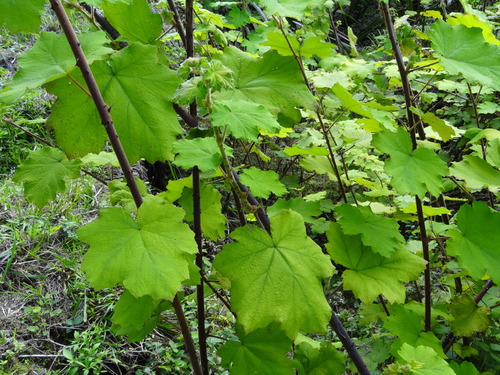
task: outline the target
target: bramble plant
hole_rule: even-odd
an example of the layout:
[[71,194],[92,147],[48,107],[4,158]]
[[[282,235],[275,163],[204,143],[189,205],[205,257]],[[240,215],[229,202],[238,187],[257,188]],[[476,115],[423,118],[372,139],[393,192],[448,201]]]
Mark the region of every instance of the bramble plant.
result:
[[[125,179],[109,181],[111,207],[102,210],[98,219],[77,229],[78,238],[90,246],[81,265],[94,289],[118,286],[124,289],[111,317],[114,332],[138,342],[156,327],[166,309],[174,309],[194,374],[210,374],[204,297],[212,293],[234,314],[237,339],[225,342],[216,353],[231,374],[338,374],[346,372],[397,374],[494,374],[499,368],[498,284],[500,280],[500,215],[497,202],[500,186],[500,135],[499,126],[500,48],[494,15],[499,5],[478,10],[462,0],[463,14],[420,8],[395,19],[386,0],[379,2],[388,37],[374,50],[357,50],[353,30],[342,40],[333,14],[350,2],[322,0],[212,2],[124,0],[88,0],[84,3],[67,0],[3,0],[0,4],[0,24],[12,32],[38,33],[41,15],[49,5],[61,24],[61,32],[40,32],[33,47],[19,58],[19,70],[0,92],[0,111],[33,89],[42,87],[55,98],[46,123],[56,140],[35,151],[18,167],[13,180],[23,184],[26,199],[41,208],[57,198],[67,180],[77,178],[93,166],[120,165]],[[135,177],[131,166],[139,161],[166,165],[168,181],[157,189]],[[335,306],[348,297],[359,312],[352,318],[370,333],[347,332]],[[198,334],[193,339],[183,306],[184,292],[196,290]],[[89,26],[76,33],[67,13],[84,16]],[[223,246],[214,256],[207,248]],[[65,355],[71,362],[75,358],[68,350]]]

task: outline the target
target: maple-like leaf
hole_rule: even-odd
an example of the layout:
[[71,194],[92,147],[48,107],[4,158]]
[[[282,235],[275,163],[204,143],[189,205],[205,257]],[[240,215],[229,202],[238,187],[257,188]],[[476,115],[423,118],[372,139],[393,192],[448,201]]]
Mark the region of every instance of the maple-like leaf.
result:
[[288,199],[288,200],[281,198],[276,201],[272,206],[268,207],[267,211],[269,216],[273,216],[285,209],[289,209],[294,211],[300,214],[305,222],[312,223],[316,221],[315,217],[322,214],[320,207],[322,202],[316,201],[307,201],[302,198],[297,197],[297,198]]
[[226,245],[216,257],[214,266],[223,276],[231,279],[231,304],[246,332],[264,327],[273,322],[280,322],[289,337],[293,338],[299,330],[306,332],[324,332],[331,315],[331,310],[324,296],[320,280],[333,274],[333,267],[327,256],[323,254],[320,247],[306,235],[304,223],[300,215],[290,210],[283,210],[271,219],[271,235],[259,227],[251,225],[236,229],[230,236],[237,241]]
[[483,277],[485,273],[489,274],[495,283],[500,283],[500,213],[490,209],[485,202],[474,202],[472,206],[465,204],[461,206],[456,216],[458,230],[452,229],[447,232],[447,235],[451,237],[447,242],[447,254],[458,258],[458,262],[460,266],[468,271],[470,275],[476,279]]
[[160,14],[156,14],[151,12],[149,4],[146,0],[134,0],[128,3],[120,2],[113,3],[107,2],[102,5],[106,18],[121,35],[130,41],[134,41],[147,44],[155,42],[162,32],[162,18]]
[[283,56],[293,56],[295,50],[296,54],[300,47],[300,44],[297,38],[289,34],[286,39],[282,32],[270,32],[266,34],[267,40],[261,44],[265,46],[269,46],[272,49],[276,51]]
[[279,181],[279,177],[277,173],[270,170],[264,171],[255,167],[251,167],[244,170],[240,176],[241,182],[245,185],[249,187],[252,194],[257,197],[268,199],[271,193],[272,193],[279,197],[287,192],[286,187]]
[[222,162],[222,157],[219,148],[215,139],[211,137],[205,138],[181,139],[174,143],[173,152],[178,155],[175,158],[174,164],[175,164],[185,169],[189,169],[197,165],[202,172],[212,172],[216,170]]
[[485,187],[494,192],[500,191],[500,171],[492,167],[489,163],[478,157],[473,155],[465,155],[462,161],[453,163],[453,164],[450,168],[450,173],[456,178],[465,180],[465,186],[475,189],[482,189]]
[[403,282],[407,282],[418,278],[421,272],[425,267],[425,261],[402,247],[394,252],[391,256],[387,258],[375,253],[369,248],[364,246],[360,236],[351,236],[344,234],[338,223],[332,223],[327,233],[328,242],[325,246],[334,261],[348,268],[342,275],[345,289],[352,290],[356,297],[367,303],[373,302],[379,294],[383,294],[390,302],[404,303],[406,292]]
[[263,105],[253,102],[242,100],[222,100],[215,103],[213,107],[212,120],[215,127],[227,127],[227,132],[237,138],[250,141],[257,141],[261,128],[271,133],[278,132],[281,127],[275,118]]
[[489,315],[491,311],[486,307],[482,306],[478,306],[471,296],[467,294],[462,294],[449,305],[449,310],[455,319],[452,322],[452,330],[456,335],[461,336],[469,337],[478,332],[483,332],[489,327],[490,321]]
[[486,41],[480,28],[469,28],[463,25],[459,25],[453,26],[441,20],[437,20],[430,28],[428,35],[432,42],[433,47],[440,59],[440,64],[444,66],[450,74],[461,74],[468,81],[472,83],[479,83],[490,87],[496,90],[500,85],[500,46]]
[[247,334],[244,333],[241,327],[237,326],[236,330],[240,341],[228,341],[216,352],[221,358],[222,366],[229,369],[232,375],[246,375],[251,374],[274,375],[290,375],[294,374],[294,362],[287,358],[287,353],[290,351],[292,342],[286,335],[276,324],[272,324],[264,328],[259,328]]
[[[18,62],[19,70],[15,75],[12,81],[7,84],[0,92],[0,102],[10,104],[20,97],[28,89],[38,88],[43,84],[64,76],[72,71],[76,68],[76,62],[66,38],[63,33],[59,34],[52,32],[42,32],[33,47],[20,56]],[[82,48],[90,64],[91,63],[114,51],[106,45],[108,41],[105,33],[101,31],[79,34],[78,37]]]
[[305,84],[296,62],[294,58],[282,56],[273,51],[265,54],[260,58],[255,58],[244,52],[234,47],[228,47],[220,57],[216,57],[228,68],[234,73],[234,88],[213,94],[215,101],[228,99],[251,101],[262,104],[271,112],[278,115],[278,119],[281,125],[294,124],[300,119],[300,113],[295,107],[308,107],[314,103],[314,98]]
[[[106,102],[111,108],[111,115],[128,158],[132,164],[142,157],[151,162],[164,161],[172,157],[171,147],[177,136],[183,132],[171,103],[171,99],[181,79],[174,72],[158,62],[157,50],[154,46],[133,44],[114,54],[108,62],[96,61],[91,67]],[[69,155],[82,156],[90,152],[97,153],[101,150],[107,137],[92,101],[71,81],[64,79],[47,85],[48,90],[59,97],[54,105],[48,124],[55,129],[57,142]],[[83,83],[81,77],[76,77],[79,82]]]
[[396,220],[380,215],[374,214],[369,207],[353,206],[345,204],[336,208],[335,211],[342,216],[337,220],[344,233],[350,235],[360,234],[363,244],[370,247],[375,252],[387,257],[399,249],[405,240],[399,232],[399,226]]
[[39,207],[43,207],[50,201],[55,199],[57,193],[65,191],[65,178],[78,178],[80,175],[81,164],[80,160],[68,160],[66,156],[59,150],[51,147],[45,147],[31,152],[27,159],[19,166],[13,177],[14,182],[22,182],[24,187],[24,193],[28,201],[35,203]]
[[332,343],[323,342],[316,348],[309,343],[305,341],[295,347],[294,359],[298,360],[300,364],[298,371],[300,375],[340,374],[344,373],[346,369],[345,362],[345,356],[336,350]]
[[0,28],[5,27],[15,33],[23,32],[28,33],[38,33],[41,22],[41,15],[44,11],[44,6],[45,0],[31,0],[27,1],[11,0],[2,0],[0,3]]
[[417,195],[423,199],[427,192],[436,197],[444,191],[442,177],[448,174],[448,169],[445,162],[438,157],[433,151],[425,148],[412,149],[410,137],[404,128],[399,127],[396,133],[387,130],[374,134],[372,144],[381,151],[390,155],[390,158],[385,161],[385,170],[392,175],[391,183],[397,191],[403,194],[407,193]]
[[193,233],[186,224],[182,222],[184,214],[183,210],[158,198],[148,197],[138,210],[137,220],[133,219],[127,211],[121,208],[111,208],[102,210],[99,218],[76,231],[79,238],[90,245],[89,251],[85,254],[82,266],[95,289],[100,289],[121,284],[135,297],[149,295],[154,299],[172,299],[178,291],[183,280],[189,279],[189,264],[193,262],[197,247]]

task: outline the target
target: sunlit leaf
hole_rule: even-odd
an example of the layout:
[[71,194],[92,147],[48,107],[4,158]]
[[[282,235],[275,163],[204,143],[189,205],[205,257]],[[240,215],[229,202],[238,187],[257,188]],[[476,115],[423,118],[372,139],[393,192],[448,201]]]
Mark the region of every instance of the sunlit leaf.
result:
[[273,171],[264,171],[254,167],[251,167],[244,170],[240,176],[241,182],[250,188],[251,193],[257,197],[268,199],[271,192],[277,196],[281,196],[287,192],[286,187],[279,181],[277,173]]
[[471,296],[467,294],[463,294],[453,301],[449,307],[449,310],[455,319],[452,322],[452,328],[454,333],[459,336],[469,337],[478,332],[483,332],[488,328],[490,323],[489,314],[489,308],[482,306],[478,306]]
[[44,6],[45,0],[26,0],[22,1],[16,0],[2,0],[0,3],[0,28],[5,27],[13,32],[20,32],[33,33],[38,32],[41,22],[41,15],[44,11]]

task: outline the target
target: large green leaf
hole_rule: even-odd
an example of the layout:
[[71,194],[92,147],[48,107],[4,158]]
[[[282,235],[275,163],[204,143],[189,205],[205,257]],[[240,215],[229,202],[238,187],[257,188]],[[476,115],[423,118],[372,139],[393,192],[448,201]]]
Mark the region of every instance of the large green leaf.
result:
[[280,196],[286,193],[287,191],[286,187],[279,181],[279,177],[276,172],[270,170],[268,171],[264,171],[254,167],[251,167],[244,170],[240,176],[241,182],[245,185],[249,187],[251,192],[254,196],[267,199],[271,193],[275,194],[276,196]]
[[471,296],[467,294],[463,294],[449,305],[449,310],[455,319],[452,322],[452,327],[453,331],[456,335],[469,337],[478,332],[483,332],[488,328],[490,323],[489,314],[490,312],[488,308],[483,306],[478,306]]
[[185,169],[189,169],[197,165],[202,172],[214,172],[222,162],[222,156],[216,141],[213,137],[209,137],[205,138],[181,139],[174,143],[173,148],[173,153],[178,154],[175,158],[174,164],[175,164]]
[[437,20],[431,27],[428,34],[432,42],[432,45],[440,59],[440,63],[452,74],[462,74],[466,80],[472,83],[479,83],[490,87],[496,90],[500,85],[500,46],[495,44],[489,43],[485,40],[481,29],[476,27],[470,28],[463,25],[459,25],[453,26],[441,20]]
[[327,233],[328,242],[325,246],[334,261],[348,268],[342,275],[345,289],[352,290],[357,298],[364,302],[369,303],[373,302],[379,294],[383,294],[390,302],[404,303],[406,292],[403,282],[407,282],[418,278],[425,265],[425,261],[402,247],[394,252],[391,256],[387,258],[375,253],[363,245],[360,236],[353,236],[345,235],[338,223],[332,223]]
[[[180,80],[174,72],[158,62],[156,47],[137,44],[133,44],[121,51],[116,53],[106,62],[97,61],[91,67],[107,104],[111,107],[111,115],[124,148],[131,164],[142,158],[151,162],[171,159],[171,145],[182,131],[171,103],[171,99]],[[85,94],[70,81],[64,79],[47,85],[48,90],[59,97],[54,106],[52,114],[49,119],[49,125],[55,129],[57,142],[70,155],[81,156],[91,152],[97,153],[101,150],[106,139],[106,134],[92,102]]]
[[56,199],[56,193],[65,191],[65,184],[64,180],[67,178],[78,178],[80,175],[81,164],[80,160],[75,160],[69,161],[66,157],[60,150],[49,147],[44,148],[31,152],[27,159],[19,166],[13,177],[14,182],[23,182],[25,196],[28,201],[35,203],[39,207],[43,207],[51,200]]
[[234,47],[228,47],[222,56],[218,57],[224,65],[234,72],[234,89],[213,94],[216,101],[222,99],[242,100],[251,101],[262,104],[271,112],[279,115],[278,119],[282,125],[295,124],[300,118],[300,113],[295,107],[304,107],[311,106],[314,102],[314,98],[305,84],[296,62],[293,57],[284,57],[275,52],[269,52],[260,58],[254,58]]
[[38,32],[41,22],[40,16],[44,11],[44,6],[45,0],[0,0],[0,28],[5,27],[13,32],[21,32],[34,33]]
[[390,157],[385,163],[385,170],[392,175],[391,183],[399,192],[403,194],[407,193],[417,195],[423,199],[427,192],[436,197],[444,191],[442,176],[448,175],[448,169],[445,162],[438,157],[433,151],[425,148],[420,148],[412,150],[410,137],[404,128],[399,127],[396,133],[387,130],[374,134],[372,144],[381,151],[390,155]]
[[404,342],[399,353],[402,362],[406,364],[405,369],[410,373],[416,375],[455,375],[455,372],[450,367],[448,363],[437,355],[432,348],[425,346],[420,346],[414,347]]
[[121,284],[136,298],[149,295],[154,299],[172,299],[180,288],[181,282],[189,278],[189,264],[193,262],[197,246],[192,232],[186,224],[182,222],[184,214],[183,210],[170,204],[165,203],[163,199],[150,197],[146,199],[138,211],[137,220],[133,219],[126,210],[119,208],[111,208],[101,211],[100,218],[84,226],[77,231],[79,238],[90,245],[89,251],[85,254],[82,267],[95,288],[100,289]]
[[253,102],[242,100],[222,100],[214,104],[212,116],[213,125],[217,127],[227,127],[227,133],[231,134],[235,137],[244,140],[257,141],[261,129],[265,130],[270,133],[277,133],[281,127],[274,117],[263,105]]
[[[43,84],[64,76],[72,71],[76,69],[75,58],[64,34],[58,34],[51,32],[42,32],[33,47],[19,57],[18,63],[19,69],[12,81],[3,88],[0,92],[0,102],[7,104],[11,103],[20,97],[28,89],[38,88]],[[105,33],[101,31],[96,32],[89,32],[78,36],[83,50],[90,64],[91,63],[114,51],[105,46],[108,42]]]
[[271,216],[277,215],[281,210],[288,209],[292,210],[300,214],[305,222],[312,223],[315,221],[314,217],[322,214],[321,208],[321,203],[318,201],[307,201],[302,198],[294,198],[286,200],[287,199],[279,198],[272,206],[268,207],[268,215]]
[[147,44],[152,43],[162,34],[162,19],[160,15],[152,13],[147,0],[132,0],[127,3],[119,2],[115,4],[109,1],[102,6],[106,18],[121,35],[130,41],[135,42],[139,42]]
[[462,161],[454,163],[450,168],[450,173],[456,178],[465,180],[465,186],[475,189],[482,189],[485,187],[494,192],[497,192],[500,188],[500,172],[494,168],[488,163],[479,157],[472,155],[465,155]]
[[264,328],[259,328],[245,335],[242,329],[237,327],[237,331],[240,341],[228,341],[216,352],[221,358],[221,365],[229,369],[232,375],[246,375],[250,374],[269,375],[290,375],[294,374],[294,362],[286,357],[291,348],[291,341],[281,329],[275,323]]
[[232,306],[238,317],[238,321],[244,326],[247,332],[264,327],[273,322],[280,322],[289,337],[293,338],[299,330],[306,332],[324,332],[331,315],[331,310],[324,296],[320,280],[333,274],[333,267],[327,256],[322,253],[321,248],[306,235],[304,223],[301,216],[297,213],[289,210],[283,210],[271,219],[271,235],[259,227],[251,225],[236,229],[231,236],[237,241],[226,245],[216,257],[214,266],[221,274],[231,280],[231,298]]
[[301,366],[298,371],[300,375],[342,374],[346,369],[345,364],[345,359],[344,355],[337,351],[331,343],[325,342],[321,343],[317,349],[309,343],[305,341],[295,347],[294,358],[299,361]]
[[321,0],[257,0],[258,3],[265,7],[266,13],[271,15],[275,14],[279,16],[287,17],[291,17],[299,19],[302,19],[308,7],[312,5],[324,5],[325,1]]
[[341,215],[338,221],[344,233],[350,235],[355,235],[360,234],[363,244],[372,248],[373,252],[381,254],[385,257],[389,256],[400,248],[404,241],[404,239],[399,232],[399,224],[393,219],[387,218],[381,215],[374,214],[369,207],[353,206],[345,204],[335,209],[336,212]]
[[451,237],[447,242],[447,253],[452,256],[456,256],[461,267],[467,270],[472,277],[479,279],[484,276],[485,273],[489,274],[495,283],[500,283],[500,213],[490,209],[485,202],[474,202],[472,206],[466,204],[462,205],[456,216],[458,230],[453,229],[448,231],[447,235]]

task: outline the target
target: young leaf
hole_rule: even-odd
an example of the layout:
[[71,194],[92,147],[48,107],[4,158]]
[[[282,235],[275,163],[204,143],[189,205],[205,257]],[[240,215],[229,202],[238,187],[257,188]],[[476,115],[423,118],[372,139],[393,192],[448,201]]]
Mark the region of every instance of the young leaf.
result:
[[216,170],[222,162],[222,157],[216,141],[213,137],[208,137],[206,138],[182,139],[174,143],[173,148],[174,153],[178,154],[175,159],[174,164],[179,166],[185,169],[189,169],[197,165],[202,172],[211,172]]
[[273,322],[281,322],[283,330],[293,339],[299,330],[306,332],[324,332],[331,315],[331,310],[324,296],[321,280],[333,274],[333,267],[327,256],[323,254],[320,247],[307,236],[302,218],[299,214],[290,210],[283,210],[277,215],[271,218],[271,235],[259,227],[251,225],[236,229],[231,236],[237,241],[226,245],[216,257],[214,266],[223,276],[231,279],[231,297],[232,307],[238,316],[238,320],[248,332],[264,327]]
[[385,257],[388,257],[400,248],[405,240],[399,232],[399,224],[393,219],[388,218],[381,215],[374,214],[369,207],[357,207],[345,204],[335,209],[336,212],[341,215],[338,221],[344,233],[350,235],[360,234],[363,245],[371,247],[374,253],[378,253]]
[[45,0],[31,0],[27,1],[11,0],[2,0],[0,3],[0,28],[5,27],[15,33],[21,32],[30,33],[38,33],[41,22],[41,15],[44,11],[44,6]]
[[433,151],[425,148],[411,149],[411,140],[406,130],[400,127],[395,133],[388,130],[374,134],[372,144],[381,151],[390,155],[390,157],[385,163],[385,170],[392,175],[391,183],[399,192],[403,194],[407,193],[417,195],[422,199],[428,191],[432,196],[437,196],[444,190],[443,186],[442,177],[448,174],[448,169],[445,162],[440,159]]
[[478,157],[473,155],[464,155],[462,161],[454,163],[450,168],[450,173],[456,178],[465,180],[465,186],[475,189],[482,189],[486,187],[493,192],[497,192],[500,188],[500,172],[492,167],[489,163]]
[[31,152],[27,159],[19,166],[13,177],[14,182],[22,182],[24,187],[24,193],[28,201],[32,202],[39,207],[43,207],[50,201],[56,199],[56,193],[65,191],[65,178],[78,178],[80,175],[81,164],[80,160],[73,160],[69,161],[65,155],[59,150],[51,147],[46,147]]
[[[171,103],[171,99],[180,80],[174,72],[158,62],[156,47],[137,44],[133,44],[116,53],[107,62],[97,61],[91,67],[107,104],[111,107],[111,114],[129,161],[133,164],[142,157],[151,162],[164,161],[171,158],[171,145],[182,131]],[[71,155],[82,156],[90,152],[100,152],[106,136],[92,101],[74,84],[67,79],[47,86],[48,90],[59,97],[53,108],[48,124],[55,129],[57,142]],[[86,138],[80,135],[86,133]]]
[[89,244],[90,248],[84,257],[82,267],[95,288],[100,289],[121,284],[136,298],[149,294],[154,299],[172,299],[178,291],[182,281],[190,278],[188,267],[194,260],[194,254],[197,250],[194,235],[187,225],[182,222],[184,214],[182,209],[166,203],[161,199],[152,197],[145,200],[138,211],[137,220],[133,219],[128,212],[120,208],[111,208],[101,211],[100,218],[79,229],[77,234],[81,240]]
[[220,93],[214,93],[215,102],[222,99],[243,100],[252,101],[262,104],[272,113],[280,115],[279,120],[282,125],[295,124],[300,117],[300,113],[295,107],[306,107],[314,104],[314,98],[305,84],[296,62],[292,57],[284,57],[275,52],[268,52],[261,58],[256,59],[234,47],[228,47],[222,56],[218,57],[226,67],[234,72],[234,89],[224,91]]
[[102,5],[106,18],[121,35],[130,41],[135,42],[135,41],[147,44],[154,43],[162,32],[162,19],[160,15],[152,13],[147,0],[134,0],[128,4],[120,2],[114,4],[107,2]]
[[246,375],[250,374],[269,375],[294,375],[294,362],[286,357],[291,348],[291,341],[281,329],[276,324],[272,324],[264,328],[259,328],[245,335],[242,329],[237,327],[237,331],[240,341],[228,341],[216,352],[221,358],[221,365],[229,369],[232,375]]
[[440,64],[444,66],[450,74],[462,74],[466,80],[472,83],[478,83],[496,89],[500,86],[500,46],[486,42],[482,34],[482,30],[478,28],[469,28],[463,25],[459,25],[453,26],[441,20],[437,20],[431,27],[428,34],[432,42],[433,47],[440,58]]
[[394,252],[391,256],[387,258],[375,253],[363,245],[360,236],[349,236],[344,234],[338,223],[332,223],[327,233],[328,242],[325,246],[328,252],[334,261],[348,268],[342,275],[345,289],[350,290],[363,302],[370,303],[374,301],[379,294],[383,294],[390,302],[404,303],[406,291],[402,283],[417,279],[425,266],[425,261],[402,247]]
[[251,193],[257,197],[268,199],[271,192],[277,196],[281,196],[287,192],[286,187],[278,180],[278,176],[276,172],[270,170],[268,171],[263,171],[255,167],[251,167],[244,170],[240,176],[242,183],[250,188]]
[[452,256],[456,256],[461,267],[467,270],[472,277],[479,280],[485,273],[489,274],[495,283],[500,283],[500,259],[499,255],[500,233],[500,213],[490,209],[485,202],[474,202],[472,206],[465,204],[461,206],[456,216],[458,230],[453,229],[448,231],[447,235],[451,237],[447,242],[447,253]]
[[420,375],[455,375],[455,372],[452,370],[447,362],[436,354],[433,349],[426,346],[420,346],[414,347],[408,344],[404,343],[400,351],[398,352],[403,361],[411,366],[414,366],[411,374]]
[[449,306],[449,310],[455,319],[452,322],[452,330],[456,335],[460,336],[471,337],[474,333],[485,331],[489,326],[490,321],[489,316],[490,311],[486,306],[479,307],[469,294],[462,294]]
[[243,140],[254,141],[258,141],[259,130],[263,129],[271,133],[278,132],[281,127],[274,117],[263,105],[243,100],[222,100],[215,103],[213,107],[213,112],[211,116],[213,121],[213,125],[217,127],[223,127],[227,126],[227,131],[235,137]]
[[[10,104],[20,97],[28,89],[38,88],[43,84],[64,76],[75,69],[75,59],[71,51],[70,47],[64,34],[58,34],[51,32],[42,32],[34,46],[29,50],[20,56],[18,62],[19,70],[16,74],[11,82],[6,85],[0,92],[0,102]],[[101,31],[84,33],[78,36],[83,50],[90,64],[91,63],[114,51],[105,46],[108,42],[105,33]]]

